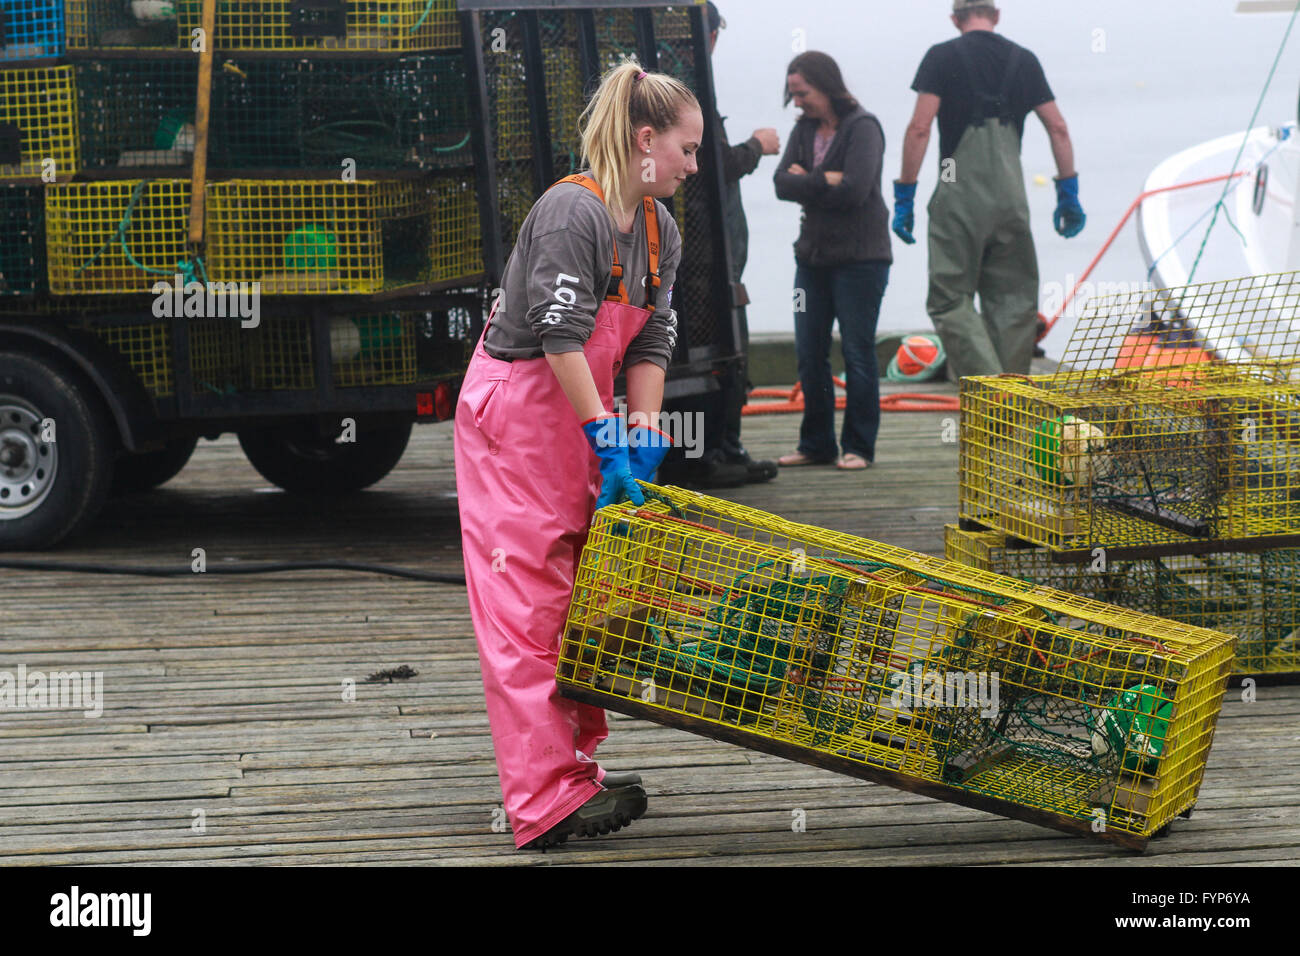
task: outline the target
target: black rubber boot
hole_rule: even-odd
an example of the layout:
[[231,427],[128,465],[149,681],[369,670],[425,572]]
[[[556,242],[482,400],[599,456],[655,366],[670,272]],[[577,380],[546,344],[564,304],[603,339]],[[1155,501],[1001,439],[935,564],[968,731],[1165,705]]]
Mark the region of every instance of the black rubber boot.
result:
[[645,791],[639,786],[634,785],[602,790],[546,833],[519,848],[525,850],[544,850],[565,842],[569,836],[595,837],[617,831],[645,814],[648,803]]
[[767,460],[755,460],[746,452],[741,455],[729,457],[728,462],[732,464],[739,464],[745,468],[747,476],[746,483],[763,483],[773,479],[779,474],[779,467],[775,461]]
[[607,771],[600,782],[607,790],[625,786],[641,785],[642,779],[638,773],[629,771],[619,772],[613,772]]

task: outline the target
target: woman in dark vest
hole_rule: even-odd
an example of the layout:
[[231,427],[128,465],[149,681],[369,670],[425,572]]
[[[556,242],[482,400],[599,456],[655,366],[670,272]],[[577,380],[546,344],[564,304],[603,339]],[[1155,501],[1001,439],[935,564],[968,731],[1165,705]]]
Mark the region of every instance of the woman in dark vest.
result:
[[[778,198],[802,204],[803,224],[796,245],[795,324],[798,371],[806,405],[797,450],[779,459],[781,466],[833,464],[844,470],[863,470],[873,463],[880,412],[878,365],[875,352],[876,325],[892,259],[887,208],[880,192],[885,138],[878,119],[864,110],[846,88],[838,64],[825,53],[809,51],[795,58],[788,67],[785,98],[802,110],[774,179]],[[847,404],[838,446],[835,434],[835,402],[830,360],[832,329],[838,318],[846,370]]]

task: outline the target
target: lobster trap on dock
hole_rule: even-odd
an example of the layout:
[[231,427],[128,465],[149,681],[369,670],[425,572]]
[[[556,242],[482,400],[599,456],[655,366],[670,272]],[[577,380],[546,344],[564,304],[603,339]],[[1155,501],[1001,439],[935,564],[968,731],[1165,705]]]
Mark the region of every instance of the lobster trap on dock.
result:
[[999,532],[970,532],[951,524],[945,528],[946,558],[956,563],[1160,617],[1236,635],[1238,641],[1233,671],[1238,674],[1300,674],[1300,549],[1280,549],[1077,563],[1055,562],[1048,550],[1019,543]]
[[963,380],[959,514],[964,521],[1046,547],[1071,560],[1091,559],[1099,547],[1115,558],[1235,550],[1244,545],[1282,547],[1300,545],[1300,385],[1290,380],[1289,365],[1263,363],[1074,373],[1070,375],[977,377]]
[[564,695],[609,709],[944,800],[1138,848],[1173,819],[1194,807],[1233,655],[1233,636],[1159,619],[811,526],[675,488],[650,489],[645,507],[622,505],[598,511],[579,567],[556,677]]

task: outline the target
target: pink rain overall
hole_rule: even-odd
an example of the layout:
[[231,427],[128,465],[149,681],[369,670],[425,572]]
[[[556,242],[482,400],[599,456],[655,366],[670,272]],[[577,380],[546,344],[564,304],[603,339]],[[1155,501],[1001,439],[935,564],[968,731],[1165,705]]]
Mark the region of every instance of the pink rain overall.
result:
[[[555,678],[560,639],[582,550],[600,487],[600,470],[577,415],[545,357],[510,362],[490,357],[479,340],[461,389],[455,422],[455,463],[470,612],[478,644],[486,701],[506,813],[511,820],[517,848],[543,834],[601,790],[598,781],[604,774],[591,755],[608,734],[604,710],[560,697]],[[631,306],[620,281],[621,302],[607,298],[597,312],[595,327],[583,350],[605,409],[613,409],[614,380],[627,350],[653,312]],[[653,199],[647,203],[647,236],[652,239],[651,273],[657,273],[658,230]],[[615,252],[615,277],[622,275]]]

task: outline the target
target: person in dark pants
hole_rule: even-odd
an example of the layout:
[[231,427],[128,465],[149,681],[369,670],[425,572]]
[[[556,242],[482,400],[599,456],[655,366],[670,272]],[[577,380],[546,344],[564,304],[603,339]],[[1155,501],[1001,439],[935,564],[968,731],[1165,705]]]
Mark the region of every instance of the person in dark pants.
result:
[[[704,412],[703,455],[692,462],[679,451],[670,454],[657,475],[659,482],[709,488],[730,487],[771,480],[779,472],[775,461],[753,460],[741,442],[743,410],[753,385],[748,381],[747,361],[749,348],[747,316],[743,305],[737,309],[740,338],[738,342],[739,360],[728,364],[718,377],[719,392],[704,397],[700,403]],[[731,251],[731,284],[742,291],[741,278],[747,263],[748,227],[738,181],[754,172],[763,156],[780,154],[779,136],[774,128],[757,129],[747,141],[735,146],[729,145],[722,115],[714,114],[714,134],[721,143],[725,186],[723,213]],[[710,36],[710,54],[715,49],[720,31],[726,25],[715,4],[709,1],[707,8]]]
[[[873,464],[880,417],[879,372],[875,348],[876,327],[892,261],[887,209],[880,191],[885,138],[877,117],[864,110],[846,88],[838,64],[827,54],[811,51],[797,56],[788,67],[785,101],[803,110],[775,174],[777,198],[800,203],[804,211],[801,233],[796,243],[795,324],[798,371],[806,403],[797,451],[778,459],[781,466],[836,464],[841,470],[863,470]],[[838,318],[846,370],[847,404],[838,447],[835,434],[835,400],[830,361],[832,329]]]

